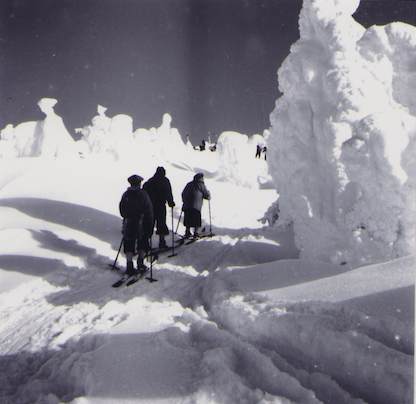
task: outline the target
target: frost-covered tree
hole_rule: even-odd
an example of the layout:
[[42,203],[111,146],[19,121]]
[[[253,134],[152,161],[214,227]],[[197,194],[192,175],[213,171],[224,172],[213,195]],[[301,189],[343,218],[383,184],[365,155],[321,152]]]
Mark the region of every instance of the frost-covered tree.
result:
[[217,152],[219,163],[219,175],[222,180],[231,182],[238,185],[250,188],[258,188],[269,182],[268,168],[264,155],[263,153],[259,159],[255,158],[257,145],[262,149],[266,144],[265,136],[254,135],[250,138],[246,135],[235,132],[228,131],[222,133],[218,139]]
[[326,0],[304,0],[299,22],[300,38],[291,48],[291,52],[278,71],[279,90],[283,93],[271,115],[271,134],[268,140],[269,152],[268,160],[279,195],[279,224],[293,223],[297,247],[301,250],[301,257],[313,258],[356,266],[414,253],[415,136],[416,28],[402,23],[395,23],[382,27],[372,27],[366,30],[352,18],[360,1]]
[[134,160],[138,153],[138,148],[134,140],[133,131],[133,121],[131,117],[124,114],[120,114],[110,118],[105,115],[107,108],[98,105],[97,109],[98,115],[92,119],[92,124],[77,130],[82,133],[82,137],[78,144],[79,149],[83,152],[84,156],[90,155],[110,157],[113,161]]
[[54,107],[58,101],[51,98],[43,98],[38,103],[39,108],[46,116],[43,121],[34,121],[21,123],[14,128],[11,124],[1,131],[0,138],[6,143],[3,147],[3,141],[0,147],[0,156],[5,158],[24,157],[59,158],[78,158],[79,156],[73,139],[67,130],[62,119],[54,111]]

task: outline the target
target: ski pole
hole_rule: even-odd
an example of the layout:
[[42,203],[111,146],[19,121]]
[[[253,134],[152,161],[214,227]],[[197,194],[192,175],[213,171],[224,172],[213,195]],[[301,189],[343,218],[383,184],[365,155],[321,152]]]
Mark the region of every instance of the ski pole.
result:
[[[180,216],[178,220],[177,228],[176,229],[175,234],[177,234],[180,222],[182,216],[182,212],[184,211],[181,210]],[[173,215],[172,218],[173,220]]]
[[174,230],[173,232],[174,226],[173,209],[173,207],[171,207],[172,224],[172,254],[167,257],[172,257],[177,255],[176,253],[175,255],[174,246]]
[[210,229],[210,236],[212,236],[212,229],[211,214],[211,209],[210,200],[208,200],[209,211],[209,215]]
[[[157,280],[158,279],[154,279],[152,275],[153,265],[153,258],[155,257],[151,256],[150,273],[150,277],[145,278],[150,282],[153,283],[151,282],[156,282]],[[150,252],[152,249],[152,239],[150,236]]]
[[[150,251],[152,251],[152,236],[151,236],[149,241],[150,247]],[[151,256],[151,265],[150,263],[151,273],[152,273],[153,262],[153,258]]]
[[116,258],[112,266],[110,263],[110,265],[112,268],[112,270],[117,269],[119,269],[116,265],[121,249],[122,245],[124,241],[124,237],[123,237],[120,244]]

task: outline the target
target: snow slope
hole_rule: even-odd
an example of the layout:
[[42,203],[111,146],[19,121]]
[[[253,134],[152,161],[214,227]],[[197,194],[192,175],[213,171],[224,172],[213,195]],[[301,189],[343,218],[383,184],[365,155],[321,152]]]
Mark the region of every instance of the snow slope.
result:
[[[150,178],[156,168],[149,160],[126,165],[85,159],[69,165],[64,161],[41,159],[0,160],[2,175],[0,195],[1,224],[0,239],[0,286],[1,395],[3,403],[126,403],[130,402],[157,403],[304,403],[327,402],[410,403],[413,390],[414,256],[358,269],[310,260],[299,260],[291,227],[277,232],[257,221],[277,197],[274,190],[247,188],[208,178],[206,184],[212,195],[211,208],[213,237],[176,249],[176,257],[161,256],[153,269],[157,283],[142,282],[119,290],[110,287],[121,276],[109,266],[115,259],[119,245],[121,220],[117,212],[119,199],[128,184],[126,178],[134,172]],[[180,192],[195,173],[179,162],[164,164],[175,193],[174,228],[180,214]],[[209,228],[209,209],[205,202],[202,216],[208,232]],[[206,161],[214,161],[209,171],[215,166],[215,156],[207,152]],[[117,263],[124,267],[124,256]]]

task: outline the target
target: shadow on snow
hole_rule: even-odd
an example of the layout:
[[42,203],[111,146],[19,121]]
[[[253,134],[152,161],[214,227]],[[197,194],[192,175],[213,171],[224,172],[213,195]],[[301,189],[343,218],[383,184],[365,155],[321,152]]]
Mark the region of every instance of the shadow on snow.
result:
[[8,198],[4,199],[0,199],[0,206],[8,207],[16,209],[25,214],[32,217],[71,228],[89,235],[111,244],[112,248],[118,249],[121,238],[121,228],[122,222],[120,217],[109,214],[89,207],[69,203],[38,198]]

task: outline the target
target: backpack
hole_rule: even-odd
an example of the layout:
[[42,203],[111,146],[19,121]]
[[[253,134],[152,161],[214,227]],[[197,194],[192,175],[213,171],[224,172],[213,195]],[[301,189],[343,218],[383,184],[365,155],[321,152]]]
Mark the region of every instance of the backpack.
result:
[[120,203],[119,206],[120,213],[122,217],[127,219],[138,218],[144,213],[143,204],[141,199],[136,191],[128,190],[124,194]]

